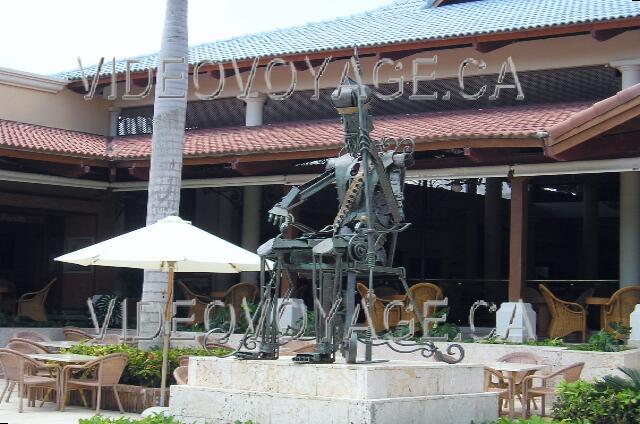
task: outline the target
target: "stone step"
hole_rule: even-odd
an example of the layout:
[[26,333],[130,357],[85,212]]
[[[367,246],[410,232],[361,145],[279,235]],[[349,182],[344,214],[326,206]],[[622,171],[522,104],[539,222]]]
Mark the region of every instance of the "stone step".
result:
[[242,361],[231,358],[195,357],[190,359],[189,379],[190,385],[203,387],[310,396],[331,397],[343,397],[357,399],[381,399],[424,396],[474,393],[483,392],[483,366],[478,364],[460,364],[452,365],[434,362],[404,361],[392,361],[364,364],[348,364],[344,363],[324,364],[299,364],[292,362],[290,358],[284,358],[274,361]]
[[244,390],[236,390],[191,386],[176,386],[171,386],[171,401],[169,413],[183,422],[198,424],[218,424],[250,421],[261,424],[349,424],[468,424],[472,422],[480,423],[497,419],[497,397],[495,393],[474,393],[407,397],[399,398],[360,399],[273,393]]

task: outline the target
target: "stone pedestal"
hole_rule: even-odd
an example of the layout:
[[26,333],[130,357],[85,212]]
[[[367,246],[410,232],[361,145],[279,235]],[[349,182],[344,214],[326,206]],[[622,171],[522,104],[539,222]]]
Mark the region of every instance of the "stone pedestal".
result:
[[521,343],[531,338],[536,339],[536,314],[531,304],[520,302],[504,302],[500,307],[496,313],[496,335],[502,338],[506,337],[508,341]]
[[295,364],[288,358],[272,361],[241,361],[230,358],[192,357],[189,366],[189,386],[171,386],[170,414],[185,422],[208,423],[225,423],[249,420],[262,424],[315,423],[319,424],[342,423],[464,424],[489,421],[497,418],[497,399],[495,393],[483,393],[483,366],[465,364],[451,365],[429,362],[394,361],[365,364]]
[[630,319],[631,333],[628,342],[629,346],[640,347],[640,304],[636,304],[634,311],[630,315]]

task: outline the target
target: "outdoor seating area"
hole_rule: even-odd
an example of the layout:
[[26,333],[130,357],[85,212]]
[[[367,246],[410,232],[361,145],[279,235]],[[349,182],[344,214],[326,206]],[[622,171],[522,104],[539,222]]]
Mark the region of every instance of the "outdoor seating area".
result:
[[[128,359],[127,354],[119,353],[101,357],[68,353],[59,353],[59,349],[64,349],[87,342],[105,344],[104,340],[97,340],[93,338],[78,340],[52,341],[45,336],[34,331],[16,333],[5,348],[0,349],[0,361],[6,385],[0,397],[0,402],[9,402],[14,390],[19,399],[18,411],[23,413],[23,399],[26,398],[28,406],[35,407],[37,397],[41,408],[46,401],[55,402],[58,408],[63,412],[70,391],[78,390],[84,405],[88,406],[84,393],[85,390],[91,393],[95,410],[99,414],[103,387],[112,389],[122,413],[123,411],[115,386],[119,381]],[[31,389],[46,389],[46,392],[38,392]]]
[[[79,406],[92,409],[97,413],[104,409],[104,396],[109,395],[109,408],[122,412],[128,412],[121,402],[118,389],[128,358],[128,353],[114,353],[98,356],[73,353],[69,351],[85,345],[103,346],[120,345],[120,335],[107,333],[102,339],[83,329],[70,327],[63,329],[64,340],[55,340],[37,331],[18,331],[0,353],[0,364],[3,368],[6,384],[1,402],[17,401],[15,407],[23,413],[49,405],[65,412],[71,399],[75,399],[72,411],[76,411]],[[557,385],[560,381],[573,382],[580,379],[585,366],[585,362],[578,362],[561,367],[530,351],[516,351],[510,353],[484,360],[484,392],[497,393],[496,410],[498,414],[511,417],[537,415],[547,416],[557,392]],[[443,299],[446,295],[435,284],[422,282],[412,286],[411,293],[422,301]],[[179,356],[172,374],[174,384],[189,385],[188,369],[189,355]],[[301,352],[310,352],[313,345],[308,343],[291,342],[284,345],[282,355],[294,355]],[[399,307],[395,307],[397,321],[389,320],[392,328],[402,319],[409,319],[410,315]],[[207,342],[207,349],[233,349],[233,340],[224,345],[217,344],[212,339]],[[204,350],[205,334],[196,334],[190,345]],[[374,307],[374,323],[383,324],[383,312]],[[379,302],[405,300],[387,290],[387,297]],[[606,304],[614,305],[627,293],[635,292],[632,288],[615,297]],[[359,285],[360,295],[367,296],[366,286]],[[433,306],[433,314],[441,307]],[[489,350],[495,345],[486,345]],[[550,300],[556,302],[555,297]]]
[[[186,0],[116,2],[106,8],[57,2],[34,21],[34,0],[2,3],[4,44],[0,68],[0,424],[212,424],[439,424],[640,423],[640,0],[362,0],[277,8],[255,1],[190,2]],[[117,31],[92,31],[97,23],[86,15],[117,25]]]
[[[577,363],[550,373],[550,365],[544,363],[543,359],[528,352],[514,352],[498,359],[498,362],[485,366],[485,391],[498,393],[498,414],[514,418],[516,414],[516,400],[520,402],[521,414],[525,419],[530,416],[533,408],[542,416],[546,416],[547,400],[557,394],[556,386],[559,382],[572,383],[579,379],[585,363]],[[540,383],[534,387],[534,381]],[[536,398],[540,398],[538,405],[536,402]],[[504,406],[508,407],[505,415]]]

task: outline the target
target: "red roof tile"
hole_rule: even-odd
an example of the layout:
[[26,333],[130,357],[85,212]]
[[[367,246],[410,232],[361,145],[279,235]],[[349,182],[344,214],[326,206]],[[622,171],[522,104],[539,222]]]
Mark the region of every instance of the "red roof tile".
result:
[[106,139],[102,136],[74,131],[4,120],[0,120],[0,147],[58,154],[73,156],[106,158]]
[[[374,121],[375,128],[372,135],[376,137],[410,138],[416,139],[417,143],[450,139],[499,138],[521,138],[532,137],[537,133],[567,119],[572,115],[590,106],[584,103],[563,104],[479,110],[472,110],[376,117]],[[342,147],[342,127],[338,118],[333,120],[294,122],[253,127],[238,127],[192,130],[186,132],[184,150],[185,156],[221,156],[290,151],[324,150]],[[120,137],[113,141],[110,156],[120,159],[149,157],[151,135]]]
[[568,119],[560,122],[549,129],[549,137],[551,141],[560,137],[572,130],[592,120],[598,116],[600,116],[639,97],[640,97],[640,84],[637,84],[620,91],[615,95],[598,102],[587,108],[575,114]]
[[[375,117],[373,137],[411,138],[421,143],[443,140],[501,138],[534,138],[536,133],[546,130],[566,120],[580,111],[588,108],[591,104],[574,103],[479,110],[470,110]],[[275,152],[321,150],[340,148],[342,144],[342,127],[338,118],[333,120],[293,122],[255,127],[236,127],[192,130],[186,131],[184,151],[185,156],[228,156]],[[151,151],[151,135],[119,137],[113,140],[107,153],[105,137],[84,133],[0,120],[0,147],[86,157],[116,160],[121,159],[148,158]]]

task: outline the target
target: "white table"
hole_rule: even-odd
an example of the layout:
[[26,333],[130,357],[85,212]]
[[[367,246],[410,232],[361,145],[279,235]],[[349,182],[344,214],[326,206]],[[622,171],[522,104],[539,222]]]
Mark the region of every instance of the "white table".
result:
[[79,341],[46,341],[42,342],[38,342],[38,344],[51,349],[55,350],[59,350],[65,348],[70,348],[82,342]]
[[32,354],[26,355],[31,358],[42,361],[46,361],[55,362],[66,364],[79,364],[86,363],[99,358],[98,356],[85,355],[65,353],[54,353],[50,354]]
[[508,389],[509,417],[514,419],[515,411],[515,386],[518,373],[525,373],[533,371],[538,371],[548,369],[550,365],[540,364],[514,363],[505,362],[496,362],[485,364],[485,366],[494,370],[502,373],[508,381],[509,388]]

